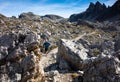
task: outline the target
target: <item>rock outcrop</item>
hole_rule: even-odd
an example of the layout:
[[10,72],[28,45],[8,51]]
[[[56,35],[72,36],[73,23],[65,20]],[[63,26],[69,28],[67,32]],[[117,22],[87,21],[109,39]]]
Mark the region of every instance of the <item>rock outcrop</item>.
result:
[[84,48],[82,44],[77,45],[73,42],[69,40],[65,40],[64,39],[60,40],[58,52],[57,61],[59,62],[63,62],[60,60],[65,59],[65,61],[69,63],[71,67],[74,67],[71,69],[77,70],[78,69],[83,70],[84,68],[83,61],[87,59],[88,57],[88,53],[87,55],[88,50]]
[[[27,34],[22,34],[15,32],[13,33],[8,33],[1,36],[0,37],[0,81],[3,82],[19,82],[17,81],[24,82],[40,82],[42,78],[42,72],[41,68],[39,64],[41,56],[39,45],[39,38],[35,38],[39,35],[32,33]],[[30,43],[27,43],[28,42]]]
[[[86,82],[102,82],[100,81],[105,82],[119,82],[120,80],[120,60],[118,58],[110,56],[104,56],[102,57],[103,58],[99,57],[95,60],[91,60],[93,65],[90,67],[88,65],[88,68],[84,70],[83,80],[84,79],[83,81]],[[93,61],[98,61],[96,62]]]
[[[57,62],[61,65],[61,62],[65,61],[68,64],[63,64],[63,68],[64,70],[64,67],[69,67],[73,70],[80,70],[84,72],[83,75],[83,82],[102,82],[100,81],[107,82],[119,82],[120,80],[120,61],[118,57],[119,54],[117,54],[117,56],[111,54],[107,55],[106,55],[102,53],[99,55],[95,57],[90,57],[88,54],[89,51],[85,48],[84,47],[80,42],[80,44],[76,44],[75,42],[68,40],[63,40],[65,39],[61,40],[60,41],[58,51]],[[62,67],[62,66],[59,66],[61,67]],[[67,69],[69,68],[66,68]]]

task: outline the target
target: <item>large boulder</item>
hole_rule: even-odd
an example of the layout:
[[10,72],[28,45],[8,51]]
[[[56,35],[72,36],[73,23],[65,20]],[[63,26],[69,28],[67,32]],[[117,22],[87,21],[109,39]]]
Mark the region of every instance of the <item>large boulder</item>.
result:
[[24,43],[29,44],[36,42],[38,42],[39,44],[40,40],[40,35],[39,35],[36,33],[30,32],[32,33],[26,34],[26,39],[25,37]]
[[[78,43],[68,40],[66,40],[62,39],[61,41],[60,39],[58,51],[57,60],[59,64],[59,68],[61,69],[65,69],[80,70],[84,72],[83,75],[83,82],[119,82],[120,80],[120,67],[119,52],[115,54],[110,54],[104,55],[106,54],[102,53],[99,55],[95,57],[91,57],[86,53],[89,52],[87,49],[86,50],[80,42],[78,45]],[[65,64],[61,64],[64,60]]]
[[39,36],[35,33],[31,33],[33,32],[22,34],[18,32],[13,32],[15,33],[11,32],[13,33],[8,33],[0,36],[0,82],[20,82],[18,81],[23,82],[40,82],[42,78],[43,71],[40,66],[41,53],[40,52],[39,43],[40,37],[36,37]]
[[78,44],[76,44],[70,40],[68,40],[62,39],[61,41],[60,39],[58,51],[57,61],[60,62],[61,62],[62,58],[63,59],[67,62],[69,62],[67,63],[71,66],[70,67],[76,70],[78,69],[83,70],[84,68],[84,66],[83,61],[87,59],[88,59],[88,53],[87,55],[88,50],[84,48],[82,44],[76,45]]
[[92,58],[94,57],[91,58],[92,60],[93,61],[88,63],[93,64],[91,66],[88,64],[88,66],[85,70],[84,68],[84,72],[83,79],[84,77],[84,82],[102,82],[100,81],[105,82],[119,82],[120,80],[120,60],[116,57],[109,55],[103,55],[105,54],[102,55],[97,57],[93,59]]

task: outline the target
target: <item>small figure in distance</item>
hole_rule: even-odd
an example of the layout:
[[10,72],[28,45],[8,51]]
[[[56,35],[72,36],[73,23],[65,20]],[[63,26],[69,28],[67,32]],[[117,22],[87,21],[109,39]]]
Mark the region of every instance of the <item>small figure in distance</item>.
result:
[[45,54],[48,54],[50,45],[50,42],[47,40],[46,39],[43,45],[44,50]]

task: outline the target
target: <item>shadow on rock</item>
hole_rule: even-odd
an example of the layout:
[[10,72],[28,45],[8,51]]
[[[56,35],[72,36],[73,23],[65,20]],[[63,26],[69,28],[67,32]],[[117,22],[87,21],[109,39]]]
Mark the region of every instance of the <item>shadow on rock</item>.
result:
[[58,63],[53,63],[54,64],[50,64],[48,67],[44,68],[44,71],[47,72],[54,70],[58,70]]

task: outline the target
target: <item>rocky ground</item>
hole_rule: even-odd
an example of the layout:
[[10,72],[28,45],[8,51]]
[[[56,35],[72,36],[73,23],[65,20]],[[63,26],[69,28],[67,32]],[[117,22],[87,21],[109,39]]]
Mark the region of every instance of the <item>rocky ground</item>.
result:
[[[0,15],[0,82],[120,82],[120,34],[119,30],[114,30],[112,31],[108,29],[110,28],[105,29],[101,29],[101,24],[106,28],[107,24],[111,25],[109,21],[106,25],[104,23],[93,23],[86,21],[70,22],[63,18],[59,17],[54,17],[54,15],[53,15],[48,18],[45,16],[41,17],[30,12],[29,13],[25,13],[21,14],[19,18],[11,17],[6,17],[2,15]],[[48,53],[46,54],[42,52],[43,46],[45,39],[48,39],[51,44],[50,48]],[[59,18],[61,19],[56,19]]]

